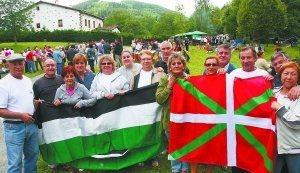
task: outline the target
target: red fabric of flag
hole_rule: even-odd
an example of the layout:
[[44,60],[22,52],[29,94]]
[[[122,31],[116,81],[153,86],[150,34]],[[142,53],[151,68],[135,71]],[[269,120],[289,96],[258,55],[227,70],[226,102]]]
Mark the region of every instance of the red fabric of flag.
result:
[[[271,101],[273,100],[272,96],[271,85],[262,77],[258,77],[246,79],[235,79],[233,88],[226,90],[226,75],[214,75],[212,76],[200,76],[192,77],[186,81],[181,80],[174,86],[171,98],[171,116],[169,146],[169,158],[189,162],[225,165],[229,164],[228,156],[233,155],[226,149],[230,148],[232,143],[236,143],[235,150],[230,150],[234,152],[235,162],[230,159],[230,164],[252,172],[266,173],[271,172],[273,168],[274,152],[276,145],[276,136],[274,131],[275,117],[274,111],[270,107]],[[232,104],[234,115],[228,115],[227,104]],[[232,92],[233,100],[226,104],[226,98],[229,97],[227,91]],[[233,132],[228,131],[227,123],[234,123],[234,127]],[[227,141],[228,135],[234,132],[234,141]],[[232,86],[227,83],[227,87]]]
[[[210,140],[205,144],[200,147],[196,148],[193,152],[188,153],[179,159],[188,162],[205,163],[212,163],[222,165],[227,165],[226,156],[226,130],[224,130],[211,140]],[[171,127],[169,141],[169,153],[171,153],[177,149],[187,145],[189,143],[210,130],[217,124],[213,123],[197,123],[189,122],[177,123],[171,122],[170,127]],[[173,88],[172,100],[171,107],[171,112],[175,114],[181,114],[177,116],[182,116],[183,121],[186,121],[184,114],[187,113],[192,113],[192,116],[200,116],[196,114],[215,115],[215,112],[202,103],[189,92],[179,84],[175,84]],[[225,75],[218,75],[214,76],[200,76],[190,77],[187,82],[191,83],[195,90],[197,90],[216,102],[224,109],[226,109],[226,88]]]
[[[234,106],[236,111],[238,109],[248,101],[254,98],[262,97],[268,95],[270,98],[262,104],[254,103],[252,104],[253,108],[244,115],[234,115],[237,116],[244,116],[260,118],[269,119],[272,121],[272,125],[275,125],[275,112],[271,108],[271,101],[276,99],[269,95],[272,94],[271,87],[271,83],[262,77],[255,77],[245,80],[236,78],[234,82]],[[270,172],[270,170],[265,169],[268,167],[265,162],[262,153],[251,144],[237,131],[237,167],[239,167],[249,171],[250,172],[255,172],[259,173]],[[259,142],[266,149],[268,158],[273,161],[274,159],[276,147],[276,136],[275,132],[270,129],[267,129],[250,126],[243,126],[254,136],[256,141],[251,141],[256,143]],[[245,138],[249,140],[249,138]]]

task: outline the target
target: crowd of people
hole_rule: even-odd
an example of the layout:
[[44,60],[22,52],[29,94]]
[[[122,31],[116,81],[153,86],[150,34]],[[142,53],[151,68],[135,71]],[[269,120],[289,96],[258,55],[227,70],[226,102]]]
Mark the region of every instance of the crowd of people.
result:
[[[111,51],[105,40],[85,45],[71,45],[66,51],[61,47],[57,47],[53,50],[47,45],[41,53],[36,53],[39,49],[28,50],[25,54],[12,53],[6,57],[9,74],[0,80],[0,117],[4,118],[5,141],[7,149],[8,172],[32,172],[37,172],[36,164],[38,156],[38,128],[34,122],[38,113],[40,103],[45,102],[58,106],[64,104],[74,105],[74,109],[93,106],[99,98],[113,99],[116,94],[121,95],[130,90],[134,90],[154,83],[158,83],[156,94],[157,103],[162,106],[162,126],[168,139],[169,134],[170,114],[170,95],[177,78],[188,79],[189,75],[186,59],[182,54],[175,51],[172,44],[168,41],[157,44],[160,57],[154,61],[153,52],[145,48],[140,50],[140,63],[135,62],[132,51],[124,50],[120,42],[116,41],[114,45],[113,56],[109,55]],[[240,50],[239,57],[242,67],[238,68],[230,62],[231,58],[231,50],[229,45],[222,44],[217,47],[217,55],[207,57],[203,65],[205,70],[202,75],[209,75],[226,74],[232,77],[246,78],[258,76],[264,76],[266,80],[273,82],[275,96],[278,100],[273,102],[271,108],[276,111],[277,118],[278,154],[276,158],[275,172],[280,173],[283,167],[291,173],[300,173],[300,158],[300,142],[299,119],[300,108],[299,101],[300,89],[297,83],[299,75],[299,65],[291,60],[282,52],[275,52],[271,59],[271,64],[275,72],[272,77],[270,67],[262,66],[263,62],[258,63],[262,57],[261,52],[257,52],[253,47],[245,47]],[[171,172],[178,173],[197,172],[197,164],[189,163],[176,160],[171,160]],[[29,78],[23,75],[24,68],[28,68],[28,73],[36,70],[33,57],[43,57],[38,65],[42,68],[45,74],[33,84]],[[247,171],[232,166],[232,173],[242,173]],[[213,165],[208,165],[206,171],[211,173]],[[95,64],[99,65],[99,73],[95,74]],[[154,166],[158,166],[157,158],[152,158]]]

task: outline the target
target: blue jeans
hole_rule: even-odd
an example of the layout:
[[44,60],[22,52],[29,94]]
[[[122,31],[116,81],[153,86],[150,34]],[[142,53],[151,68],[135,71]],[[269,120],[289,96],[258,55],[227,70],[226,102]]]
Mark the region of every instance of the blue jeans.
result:
[[283,167],[285,163],[286,163],[288,170],[289,173],[300,173],[300,154],[278,154],[276,158],[275,173],[281,173]]
[[[171,171],[174,172],[188,171],[189,169],[189,163],[176,160],[172,160],[170,161],[171,163]],[[165,131],[167,137],[169,140],[169,132],[167,131]]]
[[21,173],[22,171],[22,164],[23,152],[24,154],[24,170],[23,168],[24,173],[36,173],[37,171],[37,162],[39,149],[38,144],[38,129],[36,124],[28,124],[22,123],[18,124],[6,123],[4,122],[5,137],[5,141],[7,149],[8,170],[6,171],[9,173]]
[[62,70],[63,66],[62,63],[57,63],[57,75],[61,75],[62,74]]
[[36,72],[36,69],[34,61],[27,61],[28,68],[28,72],[31,73],[32,72]]

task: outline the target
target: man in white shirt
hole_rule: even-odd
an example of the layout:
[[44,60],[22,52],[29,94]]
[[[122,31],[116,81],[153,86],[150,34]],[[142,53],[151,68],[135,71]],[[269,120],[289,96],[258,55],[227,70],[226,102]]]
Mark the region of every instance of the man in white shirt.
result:
[[[27,77],[22,75],[25,67],[25,61],[24,57],[20,54],[12,54],[5,60],[7,60],[10,73],[3,78],[0,82],[0,117],[4,118],[5,141],[7,150],[8,169],[7,171],[8,173],[15,172],[23,172],[21,171],[33,173],[37,172],[37,166],[36,166],[38,155],[38,129],[36,124],[34,124],[35,119],[33,117],[34,110],[33,97],[34,97],[31,80]],[[24,155],[24,169],[22,167],[23,153]]]
[[[263,76],[267,78],[269,80],[273,79],[272,76],[269,75],[267,71],[260,69],[255,67],[255,63],[257,59],[257,56],[254,48],[252,47],[243,47],[241,51],[239,57],[240,61],[242,65],[242,68],[239,68],[234,70],[229,74],[231,79],[233,80],[236,77],[244,79],[250,78],[252,77]],[[232,167],[232,173],[249,173],[246,171],[236,167]],[[254,89],[256,88],[251,88],[251,90]]]
[[267,76],[269,75],[267,71],[263,70],[260,69],[255,67],[255,63],[257,60],[257,56],[255,51],[254,48],[250,47],[243,47],[241,51],[239,57],[240,60],[242,65],[242,68],[240,68],[233,70],[230,74],[230,76],[235,77],[243,78],[247,78],[259,76]]

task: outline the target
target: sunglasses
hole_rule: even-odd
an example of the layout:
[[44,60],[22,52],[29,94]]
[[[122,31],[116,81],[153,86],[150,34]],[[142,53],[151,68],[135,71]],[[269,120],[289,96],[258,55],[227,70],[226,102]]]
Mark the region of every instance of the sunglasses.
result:
[[182,62],[174,62],[170,64],[174,66],[177,64],[178,65],[182,65]]
[[106,62],[100,64],[103,65],[111,65],[113,63],[109,62],[104,63]]
[[216,63],[208,63],[204,65],[207,67],[212,67],[210,66],[215,67],[219,65]]

